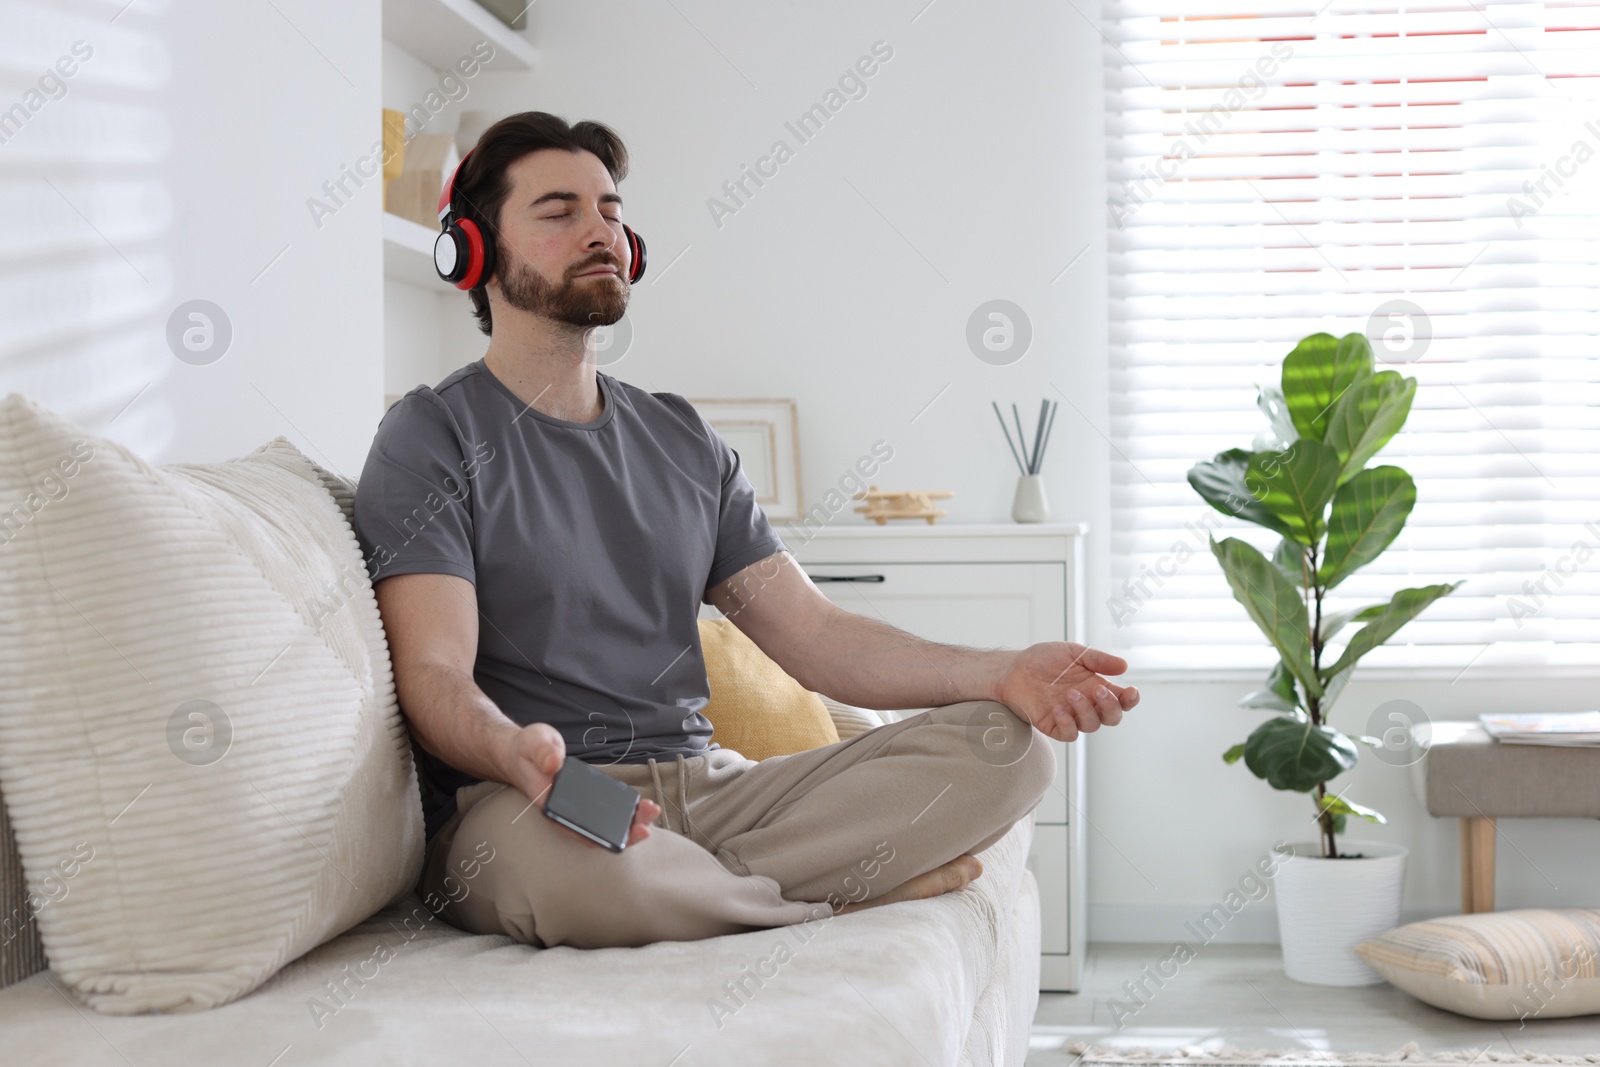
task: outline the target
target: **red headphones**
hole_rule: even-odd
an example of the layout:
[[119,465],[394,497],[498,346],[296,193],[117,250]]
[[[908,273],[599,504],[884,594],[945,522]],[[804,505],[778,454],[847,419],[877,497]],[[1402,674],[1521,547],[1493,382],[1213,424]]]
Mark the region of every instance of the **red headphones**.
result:
[[[484,284],[494,271],[496,263],[496,249],[492,236],[484,231],[471,219],[457,216],[453,208],[454,187],[462,168],[472,153],[470,149],[460,162],[441,192],[438,204],[438,216],[441,228],[434,245],[434,262],[439,276],[461,290],[469,290]],[[642,239],[624,223],[623,227],[631,252],[630,284],[638,281],[646,270],[646,248]]]

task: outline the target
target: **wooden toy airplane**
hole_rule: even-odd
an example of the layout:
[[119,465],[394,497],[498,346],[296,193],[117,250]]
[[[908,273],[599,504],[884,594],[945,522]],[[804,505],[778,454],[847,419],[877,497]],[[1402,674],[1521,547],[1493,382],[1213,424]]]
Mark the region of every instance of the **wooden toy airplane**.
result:
[[946,498],[955,496],[954,491],[912,491],[898,492],[880,491],[876,485],[871,485],[868,490],[854,495],[853,499],[864,499],[868,502],[853,509],[881,526],[891,519],[925,519],[929,525],[933,525],[937,518],[949,515],[947,510],[936,508],[931,501],[937,498]]

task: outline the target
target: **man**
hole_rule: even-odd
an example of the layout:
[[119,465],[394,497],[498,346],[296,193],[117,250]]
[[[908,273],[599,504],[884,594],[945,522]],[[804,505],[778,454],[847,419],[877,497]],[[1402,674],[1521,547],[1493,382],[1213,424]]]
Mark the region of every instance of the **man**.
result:
[[[650,393],[597,371],[588,346],[593,327],[615,323],[627,308],[631,259],[616,188],[627,172],[626,148],[608,127],[529,111],[487,129],[456,177],[452,208],[493,242],[493,260],[469,296],[489,346],[484,358],[405,396],[384,416],[358,487],[355,516],[392,653],[398,699],[411,727],[422,783],[428,845],[419,891],[434,895],[447,922],[475,932],[505,933],[526,944],[592,947],[686,940],[804,921],[826,907],[838,912],[957,890],[982,872],[975,856],[1033,808],[1054,778],[1054,754],[1035,729],[1063,741],[1119,721],[1139,695],[1104,679],[1127,668],[1118,657],[1058,641],[1019,650],[978,650],[935,644],[836,607],[815,589],[769,526],[735,452],[677,393]],[[712,603],[801,685],[857,707],[932,709],[828,747],[757,762],[717,745],[703,714],[710,695],[696,628],[699,604]],[[583,759],[643,793],[624,852],[609,852],[536,813],[567,753]]]

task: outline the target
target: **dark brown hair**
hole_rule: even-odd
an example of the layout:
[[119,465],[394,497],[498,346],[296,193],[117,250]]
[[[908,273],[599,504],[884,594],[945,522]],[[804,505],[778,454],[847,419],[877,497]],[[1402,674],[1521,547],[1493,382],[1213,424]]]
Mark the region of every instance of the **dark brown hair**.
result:
[[[621,183],[628,171],[628,153],[619,135],[605,124],[587,120],[571,125],[558,116],[536,110],[507,116],[490,126],[480,137],[459,176],[453,201],[456,216],[471,219],[496,240],[496,271],[506,264],[498,225],[503,206],[512,189],[507,170],[516,161],[533,152],[548,149],[591,152],[605,165],[614,183]],[[487,277],[468,293],[481,331],[492,336],[492,322],[489,302],[485,288]]]

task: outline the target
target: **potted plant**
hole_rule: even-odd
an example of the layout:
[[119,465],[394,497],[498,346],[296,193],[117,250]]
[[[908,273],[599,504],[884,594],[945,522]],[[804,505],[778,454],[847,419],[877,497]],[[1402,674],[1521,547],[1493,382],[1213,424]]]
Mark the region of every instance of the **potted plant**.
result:
[[1415,483],[1399,466],[1366,464],[1404,426],[1418,383],[1394,370],[1375,371],[1372,349],[1364,335],[1315,333],[1305,338],[1284,358],[1280,386],[1259,388],[1258,404],[1272,427],[1255,450],[1231,449],[1189,470],[1188,482],[1213,507],[1275,532],[1282,538],[1270,558],[1246,541],[1231,537],[1210,542],[1234,595],[1280,656],[1262,688],[1245,695],[1240,705],[1277,713],[1222,756],[1230,764],[1240,761],[1275,789],[1309,794],[1320,839],[1293,846],[1298,861],[1286,865],[1276,879],[1285,970],[1290,978],[1319,984],[1360,985],[1382,980],[1352,952],[1353,945],[1398,923],[1405,848],[1369,841],[1338,841],[1350,816],[1382,824],[1384,816],[1326,785],[1357,762],[1357,744],[1329,723],[1329,714],[1360,659],[1438,599],[1454,590],[1460,582],[1399,590],[1387,602],[1329,610],[1326,603],[1343,580],[1378,557],[1399,534],[1416,500]]

